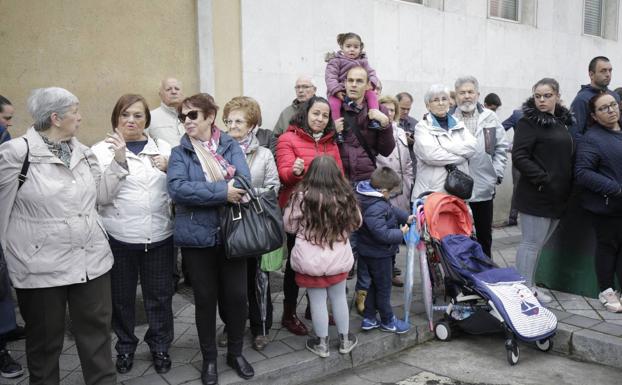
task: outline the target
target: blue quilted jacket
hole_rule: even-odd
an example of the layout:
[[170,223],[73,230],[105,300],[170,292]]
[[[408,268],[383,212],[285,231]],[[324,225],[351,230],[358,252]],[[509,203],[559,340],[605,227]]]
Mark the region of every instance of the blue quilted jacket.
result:
[[[220,220],[219,209],[227,203],[227,185],[226,181],[212,182],[206,181],[200,162],[186,133],[181,139],[179,146],[173,148],[169,161],[167,176],[168,184],[168,191],[175,205],[174,243],[177,247],[212,247],[220,244]],[[219,146],[217,152],[236,168],[236,175],[242,175],[251,180],[250,173],[245,157],[238,143],[225,133],[221,133]]]

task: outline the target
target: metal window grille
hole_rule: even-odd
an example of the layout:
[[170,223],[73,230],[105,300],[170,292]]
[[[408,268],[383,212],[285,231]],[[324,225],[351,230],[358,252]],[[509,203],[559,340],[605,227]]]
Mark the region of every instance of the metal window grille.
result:
[[499,18],[516,21],[521,21],[519,20],[520,10],[520,4],[519,0],[489,0],[489,16],[492,17]]
[[584,34],[588,35],[597,36],[602,36],[603,8],[603,0],[584,0],[584,17],[583,30]]

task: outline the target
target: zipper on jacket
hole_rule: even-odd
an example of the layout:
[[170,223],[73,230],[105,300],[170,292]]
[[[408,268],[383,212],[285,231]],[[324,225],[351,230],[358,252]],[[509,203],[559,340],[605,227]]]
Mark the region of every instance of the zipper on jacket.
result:
[[608,206],[609,201],[609,197],[608,195],[604,195],[605,199],[605,206]]

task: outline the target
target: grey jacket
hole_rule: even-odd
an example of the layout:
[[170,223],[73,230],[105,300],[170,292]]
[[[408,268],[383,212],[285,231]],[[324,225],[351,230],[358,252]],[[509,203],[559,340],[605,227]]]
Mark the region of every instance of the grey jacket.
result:
[[272,152],[266,148],[260,145],[258,140],[254,134],[250,134],[253,136],[245,154],[247,162],[249,166],[252,182],[252,186],[256,191],[258,193],[262,193],[271,188],[274,189],[277,194],[280,186],[280,182],[276,165]]
[[75,137],[71,139],[72,154],[69,168],[50,152],[40,135],[32,127],[24,134],[28,141],[30,166],[24,183],[18,192],[18,177],[28,148],[22,137],[14,139],[0,146],[0,234],[11,280],[16,288],[40,288],[61,286],[82,283],[100,276],[109,271],[113,263],[113,258],[101,220],[96,209],[96,204],[110,203],[118,192],[128,172],[114,161],[102,172],[96,157],[90,149],[79,142]]
[[273,130],[274,133],[277,137],[286,132],[289,125],[291,119],[295,114],[298,110],[299,106],[303,104],[296,99],[294,99],[292,103],[288,106],[281,112]]
[[[474,155],[469,160],[469,164],[470,174],[474,181],[473,193],[469,201],[476,202],[487,201],[493,199],[495,193],[496,185],[502,180],[507,161],[507,151],[509,147],[509,143],[505,138],[505,130],[498,117],[494,111],[485,108],[478,104],[477,106],[479,114],[478,118],[477,127],[474,134],[477,140],[476,150]],[[460,119],[458,111],[453,113],[456,119]]]

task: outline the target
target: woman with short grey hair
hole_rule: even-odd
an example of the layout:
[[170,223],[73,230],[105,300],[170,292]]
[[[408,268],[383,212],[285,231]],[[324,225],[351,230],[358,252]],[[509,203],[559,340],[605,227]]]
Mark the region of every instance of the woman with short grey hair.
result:
[[425,94],[424,99],[428,112],[415,128],[414,152],[417,159],[417,176],[411,198],[413,202],[422,192],[444,192],[444,184],[448,173],[445,166],[452,164],[456,165],[462,172],[469,173],[468,160],[475,152],[476,139],[466,128],[462,122],[456,120],[448,113],[449,109],[450,93],[448,88],[443,85],[437,84],[431,86]]
[[95,205],[111,202],[128,173],[125,155],[125,142],[118,134],[109,135],[107,139],[114,154],[114,161],[102,172],[94,155],[89,148],[80,143],[75,136],[81,121],[78,98],[65,89],[54,87],[34,90],[28,100],[28,109],[35,123],[24,135],[0,145],[0,236],[11,280],[16,290],[21,314],[26,322],[26,350],[30,384],[59,384],[59,359],[63,346],[65,323],[65,311],[68,306],[85,384],[115,384],[116,379],[111,350],[111,292],[109,271],[114,261]]

